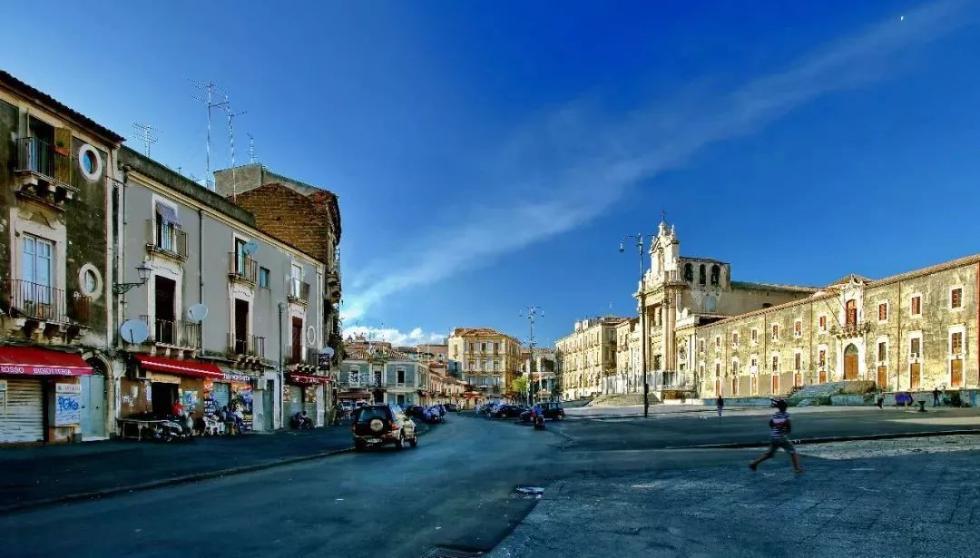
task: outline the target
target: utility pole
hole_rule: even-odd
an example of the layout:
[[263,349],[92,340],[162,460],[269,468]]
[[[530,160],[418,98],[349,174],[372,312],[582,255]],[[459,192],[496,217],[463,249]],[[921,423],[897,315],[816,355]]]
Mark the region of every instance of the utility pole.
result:
[[[528,369],[528,401],[529,405],[533,403],[531,395],[531,386],[532,382],[531,378],[534,361],[534,323],[537,317],[543,317],[544,313],[539,307],[531,305],[521,312],[520,316],[528,319],[529,325],[529,357],[527,371]],[[539,381],[538,389],[540,390],[540,381],[541,375],[540,370],[538,375]]]
[[645,317],[646,313],[645,302],[645,285],[644,276],[645,272],[644,263],[644,238],[642,234],[626,235],[620,245],[619,250],[622,254],[625,250],[625,240],[635,241],[639,257],[639,265],[640,275],[639,290],[641,341],[641,369],[643,376],[643,397],[644,417],[647,418],[649,413],[649,392],[646,351],[647,353],[647,330]]

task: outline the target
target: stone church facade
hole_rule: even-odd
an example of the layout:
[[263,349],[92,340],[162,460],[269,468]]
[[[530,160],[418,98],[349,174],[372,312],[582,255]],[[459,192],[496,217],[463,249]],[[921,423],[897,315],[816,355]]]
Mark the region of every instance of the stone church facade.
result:
[[662,222],[650,249],[651,265],[635,295],[646,314],[648,351],[647,361],[652,391],[662,398],[697,395],[730,397],[784,395],[797,386],[844,380],[871,380],[885,391],[980,388],[977,331],[980,315],[977,294],[980,289],[980,254],[878,280],[852,274],[821,288],[732,281],[730,264],[713,259],[682,256],[676,231]]

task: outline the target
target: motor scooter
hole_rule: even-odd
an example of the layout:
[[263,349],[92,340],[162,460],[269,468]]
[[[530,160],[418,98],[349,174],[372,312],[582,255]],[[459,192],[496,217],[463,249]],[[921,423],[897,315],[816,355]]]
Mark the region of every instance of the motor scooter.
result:
[[534,429],[539,430],[545,430],[545,419],[542,413],[535,413],[533,419]]

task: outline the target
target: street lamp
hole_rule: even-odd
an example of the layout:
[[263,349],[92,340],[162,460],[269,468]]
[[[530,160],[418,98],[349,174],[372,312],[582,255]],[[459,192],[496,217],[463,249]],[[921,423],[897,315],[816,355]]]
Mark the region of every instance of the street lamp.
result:
[[[519,315],[527,318],[529,322],[529,357],[527,374],[528,386],[528,403],[532,404],[531,394],[532,376],[532,370],[534,363],[534,324],[536,317],[545,315],[539,307],[531,305]],[[541,377],[539,370],[539,381]]]
[[639,295],[640,309],[641,345],[641,369],[643,376],[643,396],[644,418],[648,417],[649,409],[649,388],[647,376],[647,361],[646,357],[647,343],[647,331],[645,317],[646,312],[645,305],[644,264],[644,242],[642,233],[634,235],[625,235],[619,246],[620,253],[625,252],[625,240],[634,240],[638,251],[640,271]]
[[152,269],[145,261],[140,263],[140,265],[136,267],[140,281],[136,282],[113,283],[113,293],[117,295],[123,294],[136,287],[144,285],[148,280],[152,272]]

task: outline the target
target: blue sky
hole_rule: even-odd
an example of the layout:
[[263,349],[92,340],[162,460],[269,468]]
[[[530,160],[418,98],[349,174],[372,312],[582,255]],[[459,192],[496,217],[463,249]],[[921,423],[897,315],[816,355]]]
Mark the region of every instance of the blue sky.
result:
[[[192,82],[213,80],[244,115],[236,119],[237,160],[247,160],[247,133],[254,135],[259,160],[274,170],[331,189],[340,196],[343,219],[344,308],[347,328],[386,328],[390,340],[427,339],[458,326],[492,326],[525,339],[528,329],[520,309],[532,304],[545,309],[536,333],[546,343],[567,333],[575,319],[605,313],[630,314],[638,269],[635,253],[617,253],[623,234],[654,231],[662,209],[679,232],[683,253],[731,261],[735,279],[819,285],[852,271],[876,278],[979,251],[980,79],[974,54],[980,51],[980,5],[954,1],[755,3],[750,11],[737,2],[356,2],[219,2],[64,3],[44,13],[44,35],[1,34],[2,67],[129,138],[133,121],[147,121],[161,130],[152,156],[199,178],[204,176],[205,115]],[[226,127],[216,119],[213,168],[229,165]],[[30,3],[18,3],[10,21],[38,21]]]

